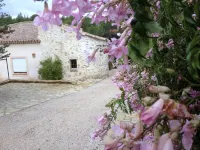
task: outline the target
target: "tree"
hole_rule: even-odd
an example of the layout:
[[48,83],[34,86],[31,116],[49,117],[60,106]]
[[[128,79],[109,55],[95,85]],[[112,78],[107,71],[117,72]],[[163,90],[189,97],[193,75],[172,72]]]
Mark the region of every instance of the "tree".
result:
[[[91,24],[91,19],[87,17],[86,17],[83,22],[82,27],[83,31],[96,35],[101,36],[106,38],[110,38],[109,39],[113,37],[114,36],[116,36],[116,34],[114,34],[111,32],[109,32],[113,29],[116,29],[116,27],[113,27],[110,22],[105,23],[103,22],[99,23],[101,24]],[[65,24],[71,25],[72,22],[74,18],[71,16],[69,17],[62,17],[62,21],[64,25]]]
[[4,59],[8,57],[9,57],[10,53],[7,53],[6,48],[7,47],[9,46],[6,45],[2,45],[4,46],[0,46],[0,60]]
[[34,14],[30,17],[30,21],[33,21],[34,19],[37,15],[38,14]]
[[[5,22],[3,21],[5,17],[9,16],[4,13],[1,13],[0,16],[1,14],[0,19],[0,38],[2,38],[2,35],[5,34],[12,32],[14,32],[7,29],[10,28],[6,25],[8,25],[7,23],[9,22]],[[6,47],[8,47],[8,45],[2,45],[4,46],[0,46],[0,60],[5,59],[3,58],[9,57],[10,54],[6,52],[8,51],[5,50]],[[0,11],[4,5],[3,0],[0,0]]]

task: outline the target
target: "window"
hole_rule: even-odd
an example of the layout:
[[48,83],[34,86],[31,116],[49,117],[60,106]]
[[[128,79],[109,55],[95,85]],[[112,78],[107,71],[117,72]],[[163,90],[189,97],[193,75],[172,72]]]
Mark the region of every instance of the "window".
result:
[[71,59],[70,62],[71,66],[71,69],[77,69],[77,60],[75,59]]
[[26,58],[12,58],[13,72],[16,73],[27,73],[27,63]]

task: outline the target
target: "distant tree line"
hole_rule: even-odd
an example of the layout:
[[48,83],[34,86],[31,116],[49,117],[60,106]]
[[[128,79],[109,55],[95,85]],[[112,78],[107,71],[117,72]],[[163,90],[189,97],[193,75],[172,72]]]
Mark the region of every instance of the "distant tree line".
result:
[[[91,24],[91,19],[89,18],[85,18],[85,19],[82,26],[83,31],[96,35],[103,37],[110,38],[115,37],[116,35],[116,28],[112,26],[110,22],[105,23],[103,22],[97,25],[95,24]],[[35,14],[29,17],[24,15],[21,13],[19,13],[16,18],[13,17],[7,14],[1,14],[0,19],[0,26],[4,26],[5,24],[7,25],[20,22],[29,21],[33,21],[34,19],[37,15]],[[64,17],[62,18],[63,24],[66,24],[71,25],[71,23],[73,19],[73,17]]]
[[[83,31],[96,35],[107,38],[109,39],[113,37],[117,37],[116,35],[116,33],[117,35],[116,30],[117,32],[116,27],[113,27],[110,22],[104,23],[105,22],[101,22],[101,23],[97,25],[95,24],[91,24],[91,19],[89,18],[85,18],[85,19],[82,26]],[[70,25],[73,19],[73,17],[64,17],[62,18],[63,24],[67,24]]]
[[7,14],[1,14],[0,21],[0,26],[4,26],[2,25],[8,24],[6,25],[20,22],[29,21],[33,21],[33,20],[36,15],[32,15],[31,17],[26,16],[21,13],[19,13],[16,18],[14,18],[11,16]]

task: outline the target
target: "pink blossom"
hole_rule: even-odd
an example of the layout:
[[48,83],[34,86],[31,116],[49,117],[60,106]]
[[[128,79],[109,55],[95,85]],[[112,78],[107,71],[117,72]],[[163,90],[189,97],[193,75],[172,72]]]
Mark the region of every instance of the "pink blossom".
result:
[[108,117],[106,113],[104,115],[98,119],[98,121],[99,125],[103,126],[107,124],[108,124],[110,119]]
[[39,15],[33,19],[35,20],[33,21],[35,26],[42,26],[43,31],[44,30],[48,30],[48,24],[52,19],[53,15],[52,14],[48,8],[48,4],[46,1],[44,4],[44,9],[43,13],[39,12],[37,14]]
[[156,101],[151,107],[146,110],[147,111],[142,112],[141,119],[145,124],[150,125],[155,122],[156,119],[160,113],[164,105],[164,100],[162,99],[160,99]]
[[157,8],[160,9],[160,1],[157,1],[156,4]]
[[91,138],[94,140],[98,137],[102,139],[106,134],[107,133],[107,129],[104,129],[102,128],[95,131],[95,132],[91,134]]
[[174,43],[173,39],[169,39],[168,44],[167,42],[166,46],[168,49],[174,48]]
[[134,138],[137,138],[142,134],[143,130],[143,124],[140,120],[138,123],[136,123],[134,130]]
[[157,150],[174,150],[171,138],[170,137],[169,133],[165,133],[167,134],[164,134],[160,137],[158,141],[158,145]]
[[154,33],[153,32],[152,37],[159,37],[161,35],[158,33]]
[[115,47],[112,49],[111,50],[108,54],[108,55],[113,56],[118,59],[122,57],[124,55],[128,55],[128,48],[127,48],[124,46],[118,46],[120,47]]
[[113,125],[112,128],[112,130],[117,137],[123,136],[125,132],[125,130],[121,128],[121,127],[117,125]]
[[154,141],[154,137],[150,135],[146,135],[143,139],[142,144],[141,142],[140,150],[157,150],[157,145]]
[[174,131],[172,132],[177,131],[180,129],[181,125],[180,121],[178,120],[171,120],[169,121],[170,127],[170,131]]
[[107,54],[110,50],[110,48],[105,48],[103,51],[104,54]]
[[157,149],[159,150],[163,150],[163,148],[168,140],[170,139],[169,134],[170,133],[165,133],[167,134],[164,134],[160,137],[158,141],[158,145]]
[[53,0],[52,3],[52,12],[55,14],[59,14],[67,16],[70,16],[72,12],[73,11],[77,8],[76,7],[73,1],[57,0]]
[[156,78],[156,74],[155,73],[152,77],[151,75],[151,80],[154,81],[158,81],[157,76]]
[[190,96],[193,98],[199,97],[200,95],[200,91],[198,91],[191,89],[189,92]]
[[[84,18],[80,20],[75,28],[74,27],[70,27],[72,28],[70,29],[76,33],[76,35],[77,40],[80,40],[82,35],[80,32],[82,24],[84,20]],[[68,29],[69,31],[71,30],[69,29]]]
[[186,150],[190,150],[192,146],[193,141],[193,137],[195,133],[195,129],[191,126],[190,122],[187,120],[181,131],[182,133],[183,131],[182,142],[182,143],[184,147]]
[[143,72],[141,72],[142,79],[144,80],[148,80],[149,76],[148,78],[149,74],[145,69]]
[[87,59],[87,63],[94,62],[96,61],[95,54],[96,56],[97,50],[94,50],[92,54],[90,56],[89,52],[85,51],[85,52],[87,56],[86,55]]
[[153,56],[152,51],[153,49],[152,48],[147,52],[146,57],[147,58],[151,58]]
[[173,145],[171,138],[167,140],[162,150],[174,150]]

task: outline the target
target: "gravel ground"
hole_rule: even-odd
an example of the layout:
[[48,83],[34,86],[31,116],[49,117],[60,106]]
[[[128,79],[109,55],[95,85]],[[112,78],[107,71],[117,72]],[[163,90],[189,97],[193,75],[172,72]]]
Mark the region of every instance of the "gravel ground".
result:
[[[11,114],[0,117],[0,150],[93,150],[102,149],[102,146],[97,142],[92,142],[90,138],[90,134],[93,130],[97,128],[96,118],[102,115],[105,110],[106,112],[105,104],[119,92],[117,88],[113,85],[110,78],[103,80],[92,86],[83,89],[78,92],[65,95],[61,97],[53,97],[49,100],[27,108]],[[35,93],[27,93],[28,96],[27,99]]]
[[78,85],[66,84],[49,84],[41,83],[43,84],[37,83],[9,83],[5,85],[0,86],[0,116],[10,114],[14,112],[19,111],[25,108],[30,107],[39,103],[47,101],[52,99],[56,99],[75,92],[79,91],[84,88],[90,86],[96,82],[98,82],[98,80],[94,80],[96,81],[86,82]]

